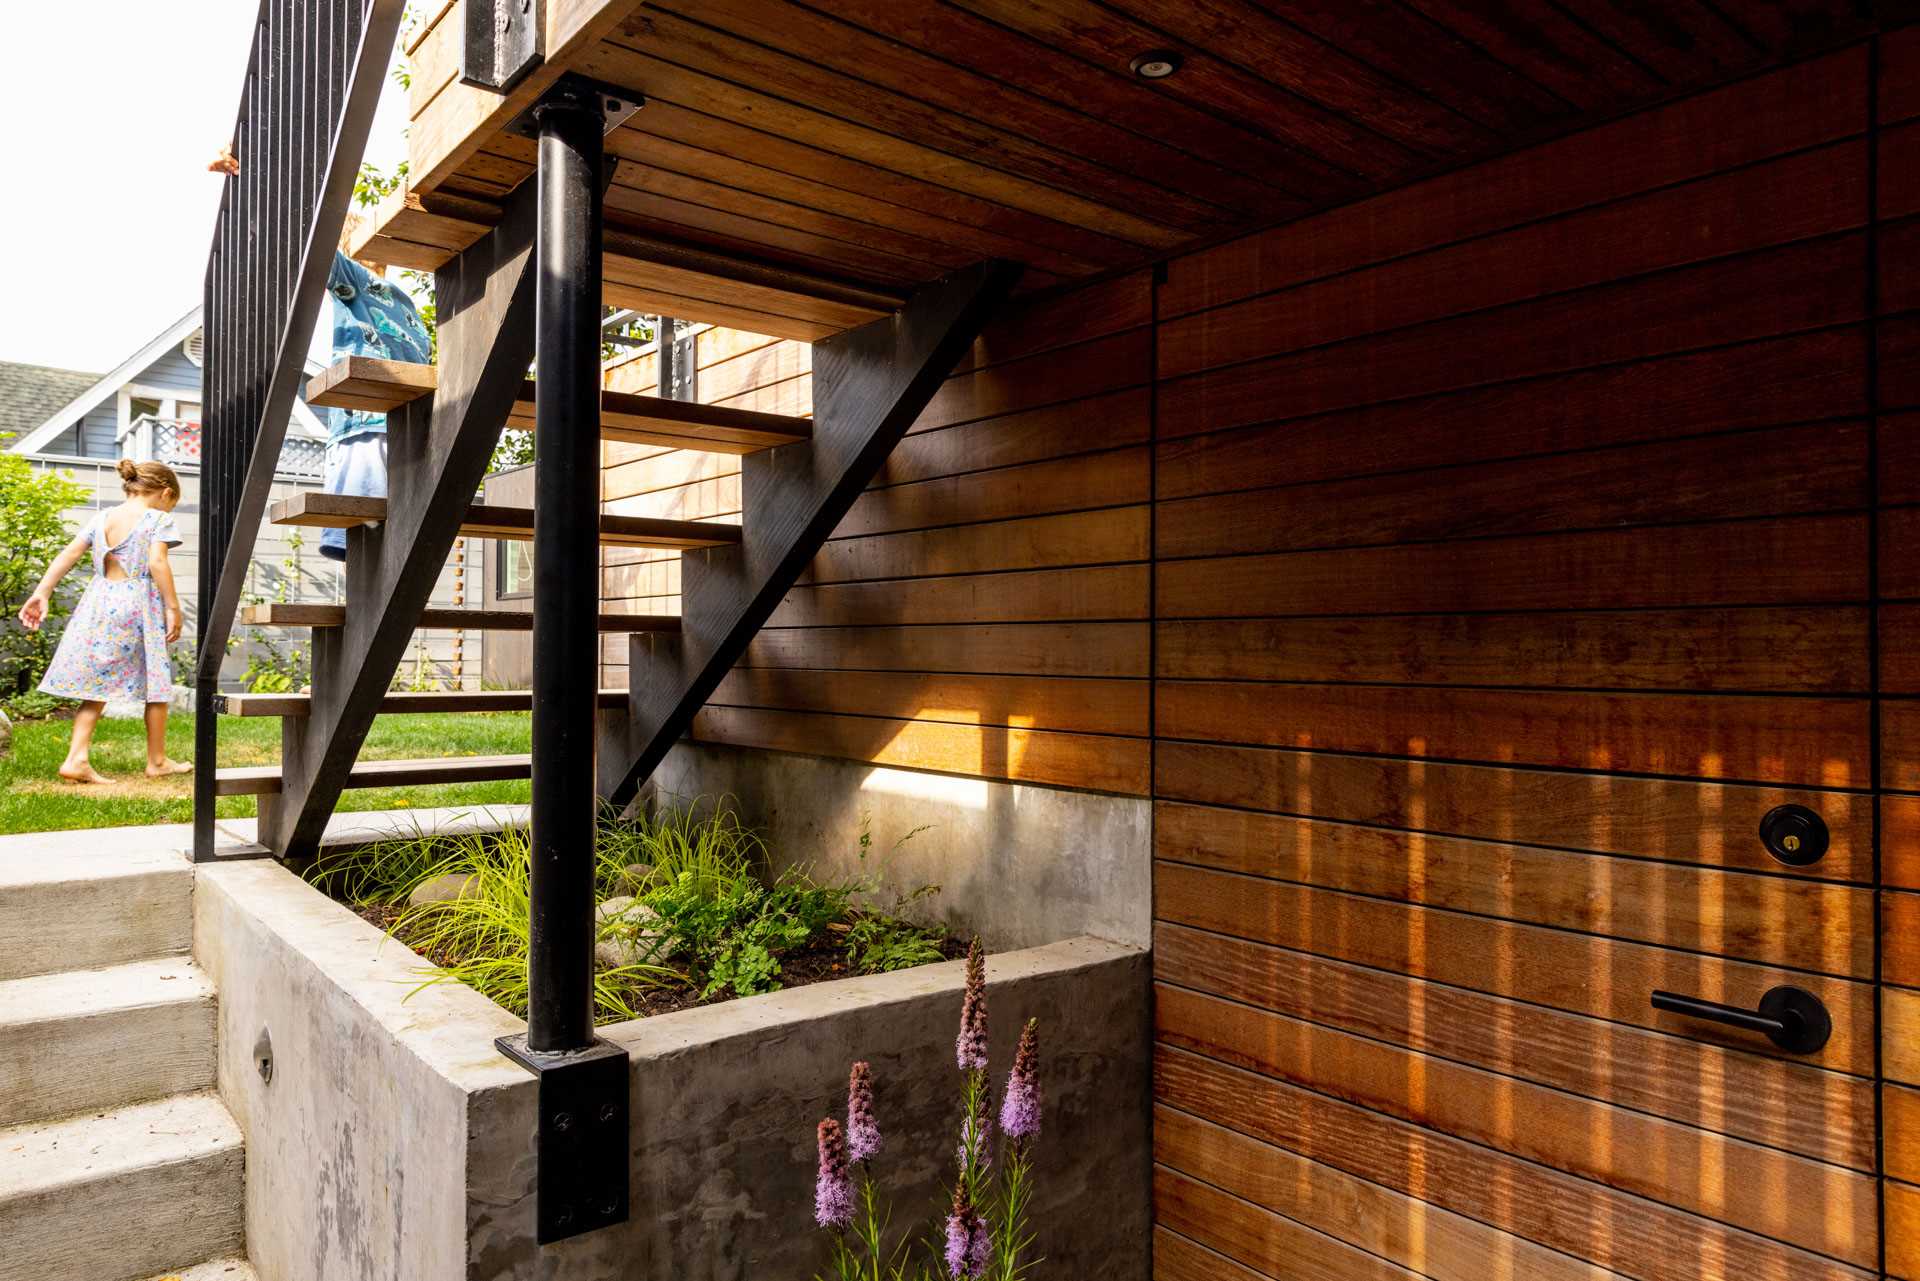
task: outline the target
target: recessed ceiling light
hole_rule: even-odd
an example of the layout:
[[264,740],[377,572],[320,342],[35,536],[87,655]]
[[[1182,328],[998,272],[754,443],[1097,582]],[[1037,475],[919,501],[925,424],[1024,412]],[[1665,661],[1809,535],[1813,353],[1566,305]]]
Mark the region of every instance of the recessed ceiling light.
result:
[[1182,56],[1173,50],[1156,49],[1144,52],[1134,58],[1129,65],[1132,73],[1141,78],[1151,80],[1165,79],[1178,71],[1182,63]]

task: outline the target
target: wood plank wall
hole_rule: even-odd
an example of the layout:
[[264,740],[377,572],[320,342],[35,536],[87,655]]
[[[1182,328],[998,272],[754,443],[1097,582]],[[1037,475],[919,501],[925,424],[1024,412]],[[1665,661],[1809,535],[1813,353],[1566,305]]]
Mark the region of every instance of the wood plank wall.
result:
[[[981,341],[694,728],[705,740],[1155,797],[1157,1277],[1165,1281],[1500,1277],[1808,1281],[1920,1276],[1920,262],[1920,37],[1905,33],[1775,72],[1202,253],[1012,313]],[[1833,1014],[1833,1041],[1812,1057],[1650,1009],[1655,987],[1746,1005],[1783,982],[1815,992]],[[1825,817],[1833,848],[1804,869],[1775,862],[1756,839],[1761,815],[1791,801]],[[611,479],[612,502],[675,488]]]
[[[1020,312],[994,327],[949,381],[697,721],[693,733],[703,740],[1144,796],[1149,784],[1148,613],[1150,278],[1145,272]],[[611,455],[603,494],[609,511],[691,518],[738,519],[738,462],[725,456],[633,450]],[[699,396],[774,412],[807,412],[806,346],[711,329],[702,348]],[[604,578],[610,608],[677,610],[677,557],[611,552]],[[624,685],[624,639],[609,639],[607,680]]]
[[1879,81],[1877,303],[1878,587],[1880,713],[1881,853],[1882,1039],[1886,1265],[1889,1275],[1920,1278],[1920,505],[1920,311],[1920,36],[1910,32],[1884,42]]
[[[1158,1276],[1174,1281],[1233,1276],[1574,1278],[1859,1278],[1877,1270],[1869,553],[1868,54],[1856,48],[1173,263],[1160,296],[1156,639]],[[1835,1015],[1834,1042],[1809,1059],[1649,1008],[1656,987],[1752,1007],[1779,982],[1816,991]],[[1826,815],[1835,849],[1802,871],[1774,862],[1755,837],[1763,812],[1792,800]]]
[[[613,514],[737,523],[740,517],[739,457],[732,455],[612,442],[603,449],[603,511]],[[696,390],[700,401],[771,413],[805,415],[811,412],[809,344],[732,330],[702,326],[694,335]],[[671,551],[605,547],[601,552],[603,608],[612,613],[675,614],[679,609],[679,554]],[[608,389],[637,394],[656,394],[658,384],[657,355],[649,350],[611,368],[603,380]],[[627,636],[612,633],[602,639],[602,688],[627,687]]]

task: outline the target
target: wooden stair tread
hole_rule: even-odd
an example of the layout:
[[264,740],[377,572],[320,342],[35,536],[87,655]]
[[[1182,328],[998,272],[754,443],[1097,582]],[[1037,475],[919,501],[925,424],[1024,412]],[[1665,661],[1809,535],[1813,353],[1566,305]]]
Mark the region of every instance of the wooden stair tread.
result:
[[[530,710],[532,701],[531,690],[482,690],[473,691],[393,691],[384,698],[379,707],[380,713],[468,713]],[[303,716],[310,713],[311,695],[306,693],[284,693],[262,694],[228,693],[215,696],[215,710],[228,715],[257,717],[270,716]],[[627,692],[623,689],[602,689],[599,694],[599,707],[617,708],[626,706]]]
[[[603,439],[727,453],[747,453],[811,438],[812,426],[810,419],[629,393],[602,391],[601,432]],[[384,413],[431,393],[437,385],[437,368],[358,355],[341,357],[308,384],[309,405]],[[534,429],[534,383],[526,381],[509,414],[508,426],[521,430]]]
[[[503,631],[531,631],[533,623],[532,611],[448,607],[423,610],[416,625],[423,629]],[[336,627],[345,625],[345,605],[321,603],[264,603],[243,607],[240,621],[249,626]],[[604,633],[646,632],[679,632],[682,623],[678,615],[652,615],[603,613],[598,616],[599,630]]]
[[[602,514],[600,521],[601,545],[653,548],[688,549],[729,545],[740,542],[740,529],[736,525]],[[278,502],[271,508],[271,522],[280,525],[325,528],[349,528],[386,519],[387,499],[307,491]],[[518,540],[532,539],[534,526],[533,508],[473,504],[458,529],[465,536]]]
[[[349,788],[391,787],[446,783],[510,780],[531,777],[531,754],[502,755],[425,759],[362,761],[355,764],[344,785]],[[275,794],[282,789],[281,766],[277,765],[227,768],[216,771],[215,795]]]

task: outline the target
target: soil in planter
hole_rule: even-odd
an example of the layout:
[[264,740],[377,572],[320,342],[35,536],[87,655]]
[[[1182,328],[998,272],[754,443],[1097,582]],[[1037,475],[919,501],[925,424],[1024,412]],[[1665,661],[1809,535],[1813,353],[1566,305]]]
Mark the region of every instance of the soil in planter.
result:
[[[821,940],[806,947],[780,955],[782,988],[800,987],[850,976],[844,947],[836,941]],[[673,983],[658,985],[637,985],[624,996],[640,1018],[739,999],[729,991],[704,997],[692,983]],[[464,959],[445,951],[427,950],[418,939],[408,939],[409,930],[403,925],[395,931],[406,909],[402,906],[382,904],[348,904],[356,914],[416,952],[437,967],[446,968]],[[963,959],[967,953],[967,943],[949,935],[937,941],[944,960]]]

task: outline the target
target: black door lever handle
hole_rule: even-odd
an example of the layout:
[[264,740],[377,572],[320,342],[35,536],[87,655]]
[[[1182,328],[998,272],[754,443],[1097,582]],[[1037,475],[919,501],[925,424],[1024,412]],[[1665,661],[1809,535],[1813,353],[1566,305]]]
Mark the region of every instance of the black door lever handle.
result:
[[1830,1039],[1832,1026],[1828,1011],[1816,995],[1797,987],[1784,985],[1771,988],[1762,998],[1756,1011],[1665,991],[1653,991],[1650,1002],[1654,1008],[1765,1034],[1777,1046],[1792,1053],[1809,1054],[1819,1051]]

